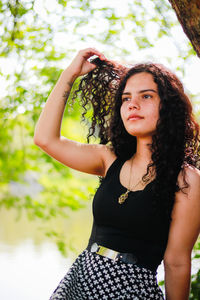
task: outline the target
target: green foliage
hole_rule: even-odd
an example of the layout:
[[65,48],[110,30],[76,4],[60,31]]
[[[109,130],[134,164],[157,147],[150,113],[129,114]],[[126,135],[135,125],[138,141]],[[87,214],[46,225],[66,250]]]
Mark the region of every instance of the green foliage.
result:
[[191,288],[191,292],[190,295],[189,300],[199,300],[200,298],[200,270],[198,270],[197,274],[193,275],[192,276]]
[[58,0],[58,3],[62,5],[64,7],[68,6],[67,5],[67,0]]
[[[21,0],[15,1],[2,0],[0,4],[0,26],[1,34],[0,57],[1,62],[0,73],[5,84],[5,90],[0,101],[0,138],[1,142],[0,153],[0,206],[4,206],[9,209],[13,207],[20,212],[25,210],[31,220],[38,218],[46,222],[59,216],[67,216],[68,210],[77,210],[84,206],[87,200],[91,200],[98,182],[97,178],[92,178],[69,169],[47,155],[33,143],[34,128],[48,96],[63,70],[79,48],[88,45],[98,45],[110,57],[129,61],[134,59],[133,50],[133,44],[139,52],[153,48],[155,42],[167,36],[174,39],[172,29],[179,25],[168,1],[154,1],[150,0],[136,1],[126,0],[123,5],[123,9],[114,7],[110,2],[82,0],[58,0],[53,8],[48,1]],[[72,107],[69,101],[64,115],[61,134],[75,140],[86,142],[87,127],[80,123],[81,108],[77,100]],[[184,65],[191,56],[196,55],[188,41],[184,48],[177,46],[179,61],[175,58],[177,70],[184,74]],[[65,239],[63,235],[50,228],[45,232],[47,236],[57,244],[60,251],[65,255],[67,250]],[[193,278],[191,299],[199,299],[199,271]],[[156,29],[153,38],[147,33],[153,23]],[[199,243],[197,248],[194,259],[199,260]],[[34,184],[27,180],[31,178],[36,176]],[[35,189],[31,192],[31,186],[42,188],[37,191]],[[199,107],[195,114],[200,117]],[[20,191],[18,195],[16,185]]]
[[[196,300],[200,299],[200,268],[195,275],[194,273],[191,277],[191,288],[189,300]],[[193,251],[194,251],[193,260],[192,259],[194,266],[196,262],[199,262],[200,254],[200,236],[195,244]]]

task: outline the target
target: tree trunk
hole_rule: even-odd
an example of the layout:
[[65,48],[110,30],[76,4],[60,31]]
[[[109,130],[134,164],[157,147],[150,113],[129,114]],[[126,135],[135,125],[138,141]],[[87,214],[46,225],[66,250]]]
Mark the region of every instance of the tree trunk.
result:
[[169,0],[172,6],[176,13],[178,19],[185,33],[191,42],[192,45],[198,56],[199,58],[200,56],[200,0]]

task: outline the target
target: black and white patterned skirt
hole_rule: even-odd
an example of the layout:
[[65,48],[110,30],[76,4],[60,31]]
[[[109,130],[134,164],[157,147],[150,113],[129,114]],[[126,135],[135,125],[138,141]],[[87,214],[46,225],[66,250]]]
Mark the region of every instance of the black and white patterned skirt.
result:
[[125,299],[144,300],[157,299],[162,300],[164,299],[164,295],[157,282],[156,272],[150,270],[133,264],[125,263],[119,260],[115,261],[111,259],[89,251],[86,249],[78,256],[68,272],[61,281],[56,289],[50,298],[50,300],[94,300],[96,299],[101,300],[112,300]]

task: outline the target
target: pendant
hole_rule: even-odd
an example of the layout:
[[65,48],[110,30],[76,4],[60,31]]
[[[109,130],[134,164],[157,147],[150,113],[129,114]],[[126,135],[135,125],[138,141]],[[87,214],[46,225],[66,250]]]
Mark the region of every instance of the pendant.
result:
[[118,202],[119,204],[123,204],[128,197],[128,193],[131,191],[127,189],[127,191],[125,193],[121,194],[119,198],[118,197]]

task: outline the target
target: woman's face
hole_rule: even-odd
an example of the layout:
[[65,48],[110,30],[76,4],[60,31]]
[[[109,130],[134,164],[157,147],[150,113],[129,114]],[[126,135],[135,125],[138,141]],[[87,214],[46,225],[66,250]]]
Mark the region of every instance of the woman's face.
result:
[[[159,117],[159,111],[160,97],[159,97],[157,84],[155,83],[151,74],[145,72],[141,72],[132,76],[127,80],[125,88],[122,94],[122,104],[120,110],[121,117],[124,125],[128,133],[134,136],[141,137],[151,136],[155,133],[156,125],[157,121]],[[133,117],[135,115],[140,117]]]

